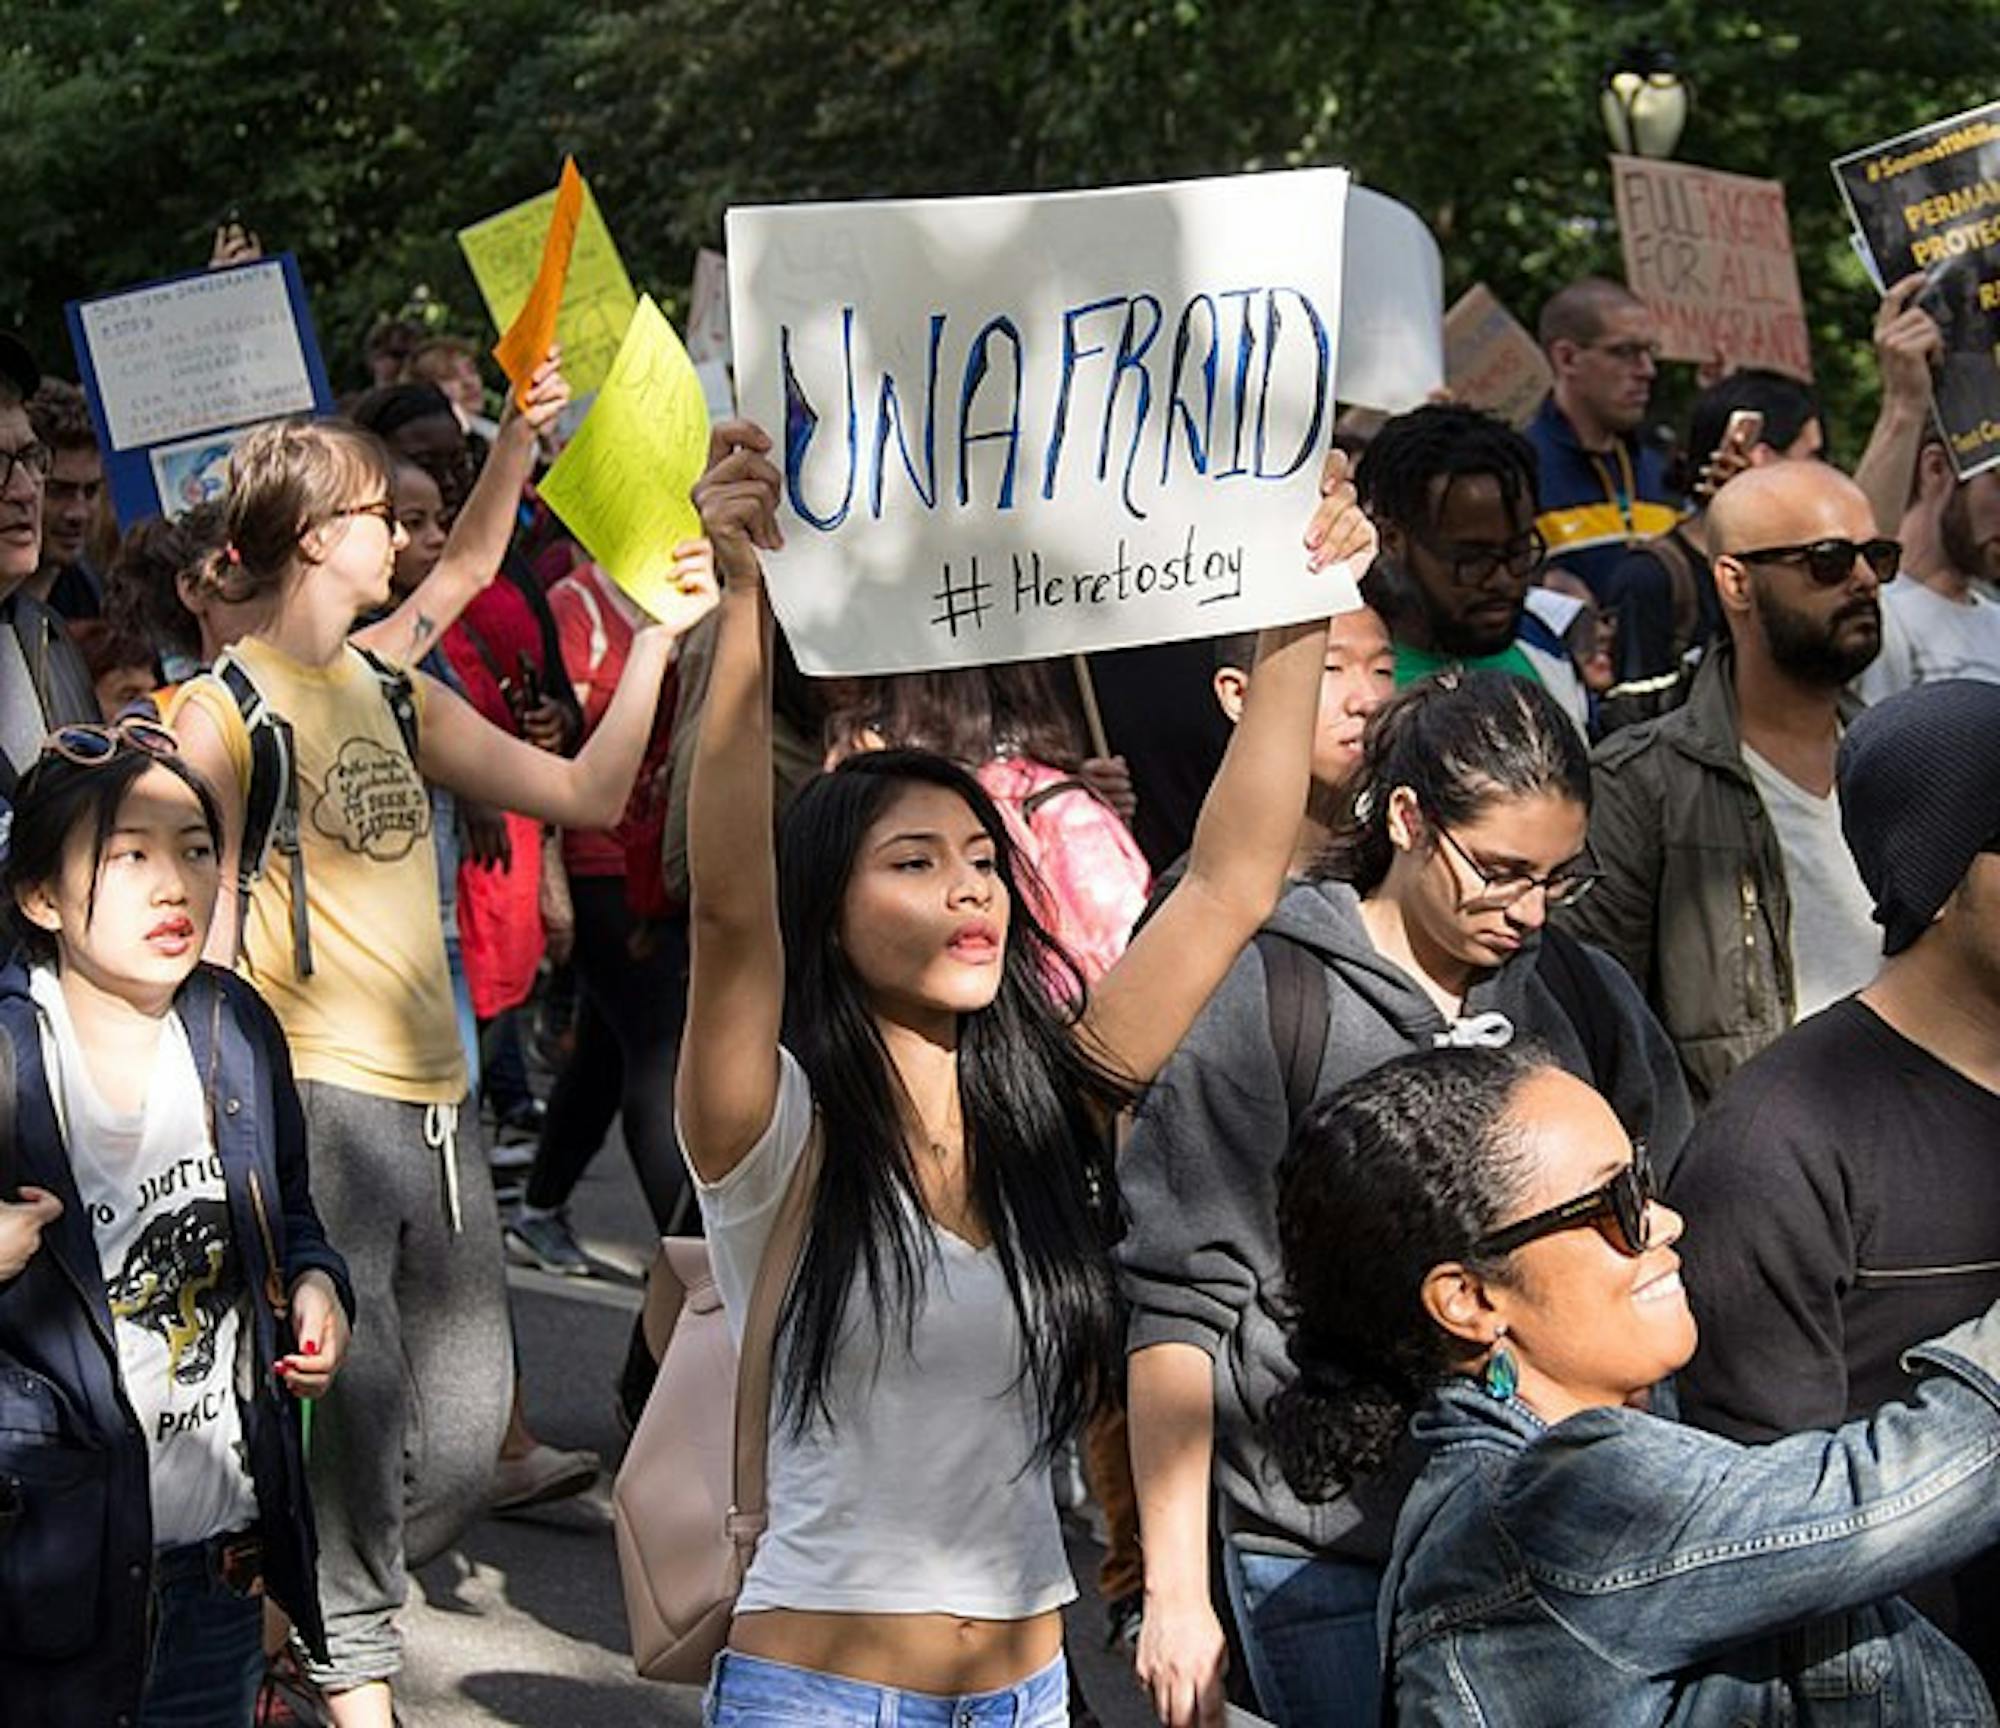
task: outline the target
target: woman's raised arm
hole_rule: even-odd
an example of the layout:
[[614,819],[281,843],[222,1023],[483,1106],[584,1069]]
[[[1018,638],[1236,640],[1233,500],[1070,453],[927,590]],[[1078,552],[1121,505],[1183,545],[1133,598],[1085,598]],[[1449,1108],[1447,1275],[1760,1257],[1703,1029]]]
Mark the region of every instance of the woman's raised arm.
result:
[[569,402],[569,387],[560,369],[560,351],[554,348],[530,378],[525,407],[517,408],[511,389],[494,445],[478,478],[457,517],[435,569],[395,610],[353,635],[352,640],[399,665],[413,665],[435,646],[469,604],[492,583],[508,550],[524,488],[532,475],[537,442]]
[[716,1182],[733,1170],[766,1130],[776,1103],[785,973],[778,910],[771,757],[773,625],[764,593],[758,548],[775,549],[780,542],[775,516],[781,476],[767,458],[769,437],[750,423],[731,421],[715,428],[710,468],[695,492],[723,579],[723,593],[688,802],[691,968],[688,1012],[676,1081],[685,1152],[702,1180]]
[[[1091,995],[1082,1031],[1117,1071],[1142,1084],[1154,1078],[1281,895],[1305,806],[1327,632],[1325,619],[1263,632],[1246,706],[1199,816],[1187,873]],[[1346,564],[1357,578],[1375,555],[1376,533],[1357,504],[1344,453],[1330,453],[1321,478],[1321,500],[1304,535],[1310,569]]]

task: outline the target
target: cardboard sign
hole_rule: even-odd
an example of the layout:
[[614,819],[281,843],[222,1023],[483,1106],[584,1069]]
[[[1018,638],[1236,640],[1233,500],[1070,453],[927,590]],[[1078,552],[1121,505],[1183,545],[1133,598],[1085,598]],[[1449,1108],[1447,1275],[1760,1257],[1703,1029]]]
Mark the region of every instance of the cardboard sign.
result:
[[[563,370],[576,397],[598,389],[612,366],[638,301],[635,291],[586,180],[580,176],[582,204],[555,332],[563,348]],[[554,189],[460,231],[457,238],[497,328],[507,330],[521,313],[539,275],[559,193]]]
[[565,158],[538,272],[521,309],[493,349],[494,357],[514,387],[517,401],[525,405],[527,382],[548,354],[556,336],[557,325],[582,210],[583,182],[573,158]]
[[1956,472],[1962,480],[2000,462],[2000,102],[1913,131],[1838,159],[1832,169],[1877,285],[1891,285],[1917,270],[1929,278],[1917,302],[1938,320],[1945,338],[1945,355],[1934,379],[1934,410]]
[[707,463],[709,422],[698,377],[672,327],[649,296],[639,302],[615,362],[582,424],[541,483],[540,494],[617,585],[656,617],[662,615],[661,590],[671,587],[675,545],[703,532],[689,493]]
[[745,412],[772,431],[784,476],[784,551],[768,558],[771,594],[802,667],[815,674],[874,674],[1047,656],[1243,630],[1318,617],[1359,603],[1351,579],[1307,572],[1303,540],[1331,433],[1338,360],[1345,172],[1318,170],[1100,191],[974,199],[736,209],[727,225],[737,389]]
[[[207,496],[215,462],[200,453],[228,447],[250,425],[295,414],[332,412],[332,397],[295,259],[286,254],[229,268],[199,271],[67,305],[67,322],[121,526],[164,510],[177,516],[190,507],[189,486]],[[200,468],[210,479],[190,478]]]
[[1533,418],[1553,384],[1552,373],[1540,346],[1484,283],[1474,285],[1452,305],[1444,320],[1446,381],[1455,400],[1494,413],[1517,427],[1525,427]]
[[1628,287],[1646,303],[1658,323],[1663,358],[1703,362],[1722,356],[1731,367],[1767,367],[1810,381],[1812,363],[1783,187],[1781,183],[1638,157],[1612,156],[1612,177]]
[[1337,396],[1342,405],[1362,406],[1395,415],[1421,405],[1445,383],[1442,256],[1428,228],[1412,210],[1381,194],[1359,187],[1350,188],[1346,209]]
[[688,356],[698,367],[713,362],[728,363],[731,357],[727,264],[724,254],[702,247],[697,253],[691,289],[686,345]]

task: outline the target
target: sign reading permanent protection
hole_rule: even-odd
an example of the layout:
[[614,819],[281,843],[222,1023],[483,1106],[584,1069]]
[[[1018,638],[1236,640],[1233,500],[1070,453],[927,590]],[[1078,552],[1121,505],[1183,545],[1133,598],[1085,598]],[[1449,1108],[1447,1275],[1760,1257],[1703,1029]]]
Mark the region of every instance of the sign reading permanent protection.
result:
[[732,329],[743,410],[772,431],[784,473],[784,551],[769,558],[771,593],[801,665],[814,674],[872,674],[1047,656],[1246,630],[1358,605],[1358,593],[1307,571],[1302,540],[1333,428],[1347,175],[1337,169],[1037,196],[736,209],[727,220]]
[[1808,335],[1782,183],[1639,157],[1612,156],[1614,199],[1625,259],[1627,285],[1651,310],[1658,325],[1663,358],[1704,362],[1721,359],[1731,367],[1768,367],[1808,381],[1813,375]]
[[1917,270],[1929,278],[1917,302],[1937,318],[1945,337],[1945,357],[1935,376],[1934,409],[1955,469],[1962,479],[2000,462],[2000,102],[1930,125],[1836,160],[1831,167],[1879,282],[1891,285]]

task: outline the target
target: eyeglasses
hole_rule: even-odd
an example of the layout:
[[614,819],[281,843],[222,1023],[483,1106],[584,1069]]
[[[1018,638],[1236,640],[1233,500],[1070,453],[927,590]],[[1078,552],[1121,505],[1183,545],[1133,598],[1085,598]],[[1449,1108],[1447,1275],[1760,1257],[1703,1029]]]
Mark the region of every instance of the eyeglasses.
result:
[[124,747],[158,758],[178,755],[178,741],[172,730],[157,722],[136,718],[105,725],[78,723],[58,727],[44,741],[43,754],[52,753],[78,766],[100,766],[114,759]]
[[1595,343],[1588,345],[1588,350],[1606,355],[1623,366],[1634,368],[1646,363],[1657,363],[1662,352],[1657,342],[1629,340],[1605,344]]
[[336,517],[372,516],[381,521],[393,536],[397,523],[394,503],[386,498],[335,512]]
[[1550,906],[1572,904],[1589,891],[1599,879],[1600,872],[1587,866],[1580,867],[1573,861],[1541,876],[1511,870],[1493,871],[1471,855],[1442,822],[1431,817],[1441,838],[1481,883],[1483,893],[1475,898],[1486,899],[1501,907],[1512,906],[1537,887],[1543,890]]
[[1728,554],[1742,564],[1781,563],[1802,565],[1813,583],[1824,588],[1838,587],[1851,577],[1857,558],[1866,562],[1879,583],[1894,580],[1902,558],[1902,546],[1897,540],[1880,537],[1858,542],[1847,538],[1831,537],[1811,542],[1754,549]]
[[38,484],[45,482],[53,467],[54,453],[50,447],[38,441],[32,441],[13,450],[0,449],[0,491],[11,484],[17,468],[25,470],[33,483]]
[[1651,1234],[1651,1204],[1657,1192],[1647,1146],[1641,1141],[1635,1142],[1632,1162],[1617,1173],[1604,1187],[1509,1225],[1476,1241],[1469,1252],[1473,1258],[1487,1258],[1509,1253],[1537,1239],[1579,1226],[1608,1220],[1613,1224],[1621,1250],[1635,1257],[1647,1251]]
[[1547,542],[1538,530],[1531,529],[1522,536],[1501,544],[1487,544],[1468,547],[1442,544],[1426,539],[1419,541],[1437,557],[1449,564],[1455,584],[1468,587],[1482,585],[1497,572],[1504,571],[1512,578],[1529,579],[1542,568],[1548,556]]

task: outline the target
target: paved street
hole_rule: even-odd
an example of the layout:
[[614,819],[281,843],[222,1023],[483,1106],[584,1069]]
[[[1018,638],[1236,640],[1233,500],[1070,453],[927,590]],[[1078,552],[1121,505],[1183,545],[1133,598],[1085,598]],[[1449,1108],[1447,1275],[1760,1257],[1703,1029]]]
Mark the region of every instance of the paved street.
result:
[[[642,1682],[632,1670],[611,1532],[608,1474],[591,1495],[514,1518],[484,1521],[456,1549],[421,1573],[421,1598],[406,1618],[409,1659],[400,1706],[408,1728],[632,1728],[636,1723],[691,1728],[699,1719],[699,1691]],[[647,1216],[622,1148],[614,1142],[594,1165],[577,1194],[573,1218],[587,1250],[629,1279],[560,1280],[519,1269],[511,1270],[531,1426],[552,1445],[597,1449],[612,1469],[623,1447],[611,1393],[638,1300],[637,1275],[650,1250]],[[1101,1610],[1088,1588],[1095,1571],[1096,1550],[1081,1536],[1073,1543],[1073,1563],[1087,1596],[1071,1611],[1071,1647],[1087,1696],[1107,1728],[1143,1728],[1148,1717],[1122,1663],[1102,1653]]]

